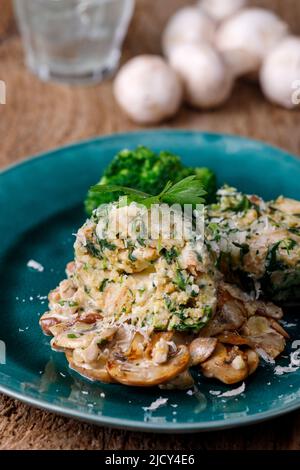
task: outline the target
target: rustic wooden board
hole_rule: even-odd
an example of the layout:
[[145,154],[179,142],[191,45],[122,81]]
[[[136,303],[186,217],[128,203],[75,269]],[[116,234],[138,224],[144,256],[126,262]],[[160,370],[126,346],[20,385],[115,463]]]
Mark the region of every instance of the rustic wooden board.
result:
[[[21,45],[14,22],[10,0],[1,0],[0,17],[0,79],[7,83],[7,104],[0,107],[0,167],[19,161],[25,157],[66,143],[101,134],[138,129],[139,127],[129,121],[118,109],[113,99],[110,80],[95,87],[71,87],[43,83],[29,73],[24,66]],[[121,431],[98,427],[59,417],[50,413],[34,409],[15,400],[0,396],[0,449],[172,449],[176,450],[203,449],[300,449],[300,411],[271,422],[238,430],[190,435],[166,436]],[[167,123],[167,127],[219,131],[239,134],[264,140],[300,155],[300,113],[282,110],[267,103],[256,85],[247,83],[239,83],[236,88],[233,97],[225,107],[214,112],[200,113],[185,107],[175,119]],[[169,14],[178,7],[192,2],[181,0],[137,0],[137,7],[124,50],[124,59],[140,53],[156,53],[160,51],[160,32]],[[267,6],[279,12],[289,23],[294,33],[300,33],[300,0],[255,0],[252,4]]]

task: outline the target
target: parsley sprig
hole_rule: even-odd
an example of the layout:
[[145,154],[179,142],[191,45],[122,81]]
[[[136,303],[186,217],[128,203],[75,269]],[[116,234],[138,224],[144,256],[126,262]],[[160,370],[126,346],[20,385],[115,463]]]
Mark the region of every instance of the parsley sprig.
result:
[[205,197],[206,192],[203,188],[201,181],[197,177],[196,175],[192,175],[174,184],[170,180],[166,185],[159,195],[154,196],[134,189],[122,186],[99,184],[91,188],[90,192],[100,193],[121,192],[128,196],[129,202],[136,202],[149,207],[153,204],[165,203],[170,205],[175,204],[181,204],[179,205],[190,204],[195,205],[204,203],[203,195]]

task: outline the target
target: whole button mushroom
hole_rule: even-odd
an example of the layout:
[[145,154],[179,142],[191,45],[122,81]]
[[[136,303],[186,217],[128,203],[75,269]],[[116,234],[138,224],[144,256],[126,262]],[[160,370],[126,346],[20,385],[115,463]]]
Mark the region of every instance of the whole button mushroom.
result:
[[182,100],[182,86],[179,78],[174,70],[159,56],[146,55],[142,55],[134,58],[125,64],[120,70],[114,82],[114,95],[119,105],[132,120],[138,123],[145,124],[153,124],[174,116],[180,107]]
[[198,4],[201,9],[202,9],[214,19],[219,22],[223,21],[237,12],[237,11],[246,6],[248,0],[200,0]]
[[271,101],[286,108],[291,109],[298,107],[300,110],[300,38],[291,36],[283,40],[265,59],[260,75],[260,80],[263,91],[266,97]]
[[216,45],[218,49],[222,54],[236,76],[248,74],[257,74],[261,66],[265,56],[288,34],[288,26],[274,13],[261,8],[247,8],[239,12],[221,25],[216,35]]
[[179,45],[186,43],[199,44],[203,42],[213,43],[215,38],[216,24],[213,19],[208,16],[205,12],[200,10],[196,7],[186,7],[177,11],[169,20],[164,31],[162,39],[162,45],[164,54],[167,58],[171,54],[172,50]]
[[234,81],[231,72],[222,59],[219,53],[212,47],[207,44],[198,45],[186,44],[175,48],[170,57],[170,64],[178,73],[182,80],[184,86],[185,98],[188,103],[195,107],[204,109],[217,107],[224,103],[230,96],[233,86]]

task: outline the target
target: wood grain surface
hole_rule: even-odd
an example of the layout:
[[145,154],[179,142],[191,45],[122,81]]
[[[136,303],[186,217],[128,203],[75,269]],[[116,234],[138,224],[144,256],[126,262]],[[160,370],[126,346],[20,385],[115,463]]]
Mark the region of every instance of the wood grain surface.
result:
[[[29,156],[66,143],[103,134],[140,128],[129,121],[118,109],[113,99],[111,81],[92,87],[72,87],[39,82],[24,66],[21,43],[14,20],[10,0],[0,0],[0,80],[5,80],[7,87],[7,104],[0,106],[0,168]],[[300,412],[293,413],[274,421],[241,429],[190,435],[158,435],[129,432],[97,427],[57,416],[53,414],[35,409],[4,396],[0,396],[0,449],[165,449],[169,450],[222,449],[300,449]],[[232,98],[225,107],[217,111],[201,113],[185,107],[175,119],[167,123],[165,127],[220,131],[239,134],[264,140],[300,155],[300,113],[282,110],[266,102],[256,84],[242,82],[237,85]],[[124,49],[123,60],[140,53],[160,53],[160,33],[169,15],[179,7],[193,2],[182,0],[137,0],[137,6]],[[291,26],[293,32],[300,33],[300,0],[255,0],[251,4],[266,6],[280,13]]]

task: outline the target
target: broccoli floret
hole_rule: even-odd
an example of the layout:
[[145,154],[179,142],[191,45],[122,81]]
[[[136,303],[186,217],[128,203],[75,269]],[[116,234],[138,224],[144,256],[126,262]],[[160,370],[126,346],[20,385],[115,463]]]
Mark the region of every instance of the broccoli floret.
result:
[[196,174],[198,179],[200,179],[204,189],[207,193],[205,197],[206,203],[211,203],[215,201],[217,188],[217,181],[215,173],[211,169],[204,167],[195,167],[197,168],[188,167],[183,170],[183,176],[180,178]]
[[[135,150],[124,150],[117,154],[105,171],[103,176],[100,181],[100,184],[107,184],[124,186],[139,190],[151,194],[156,195],[161,192],[169,180],[175,183],[190,175],[197,174],[203,182],[203,187],[207,192],[207,200],[211,201],[216,191],[216,179],[214,173],[210,170],[206,168],[189,168],[184,166],[179,157],[169,152],[163,151],[158,154],[145,147],[139,147]],[[85,203],[86,212],[90,215],[94,209],[103,204],[117,200],[123,193],[103,194],[89,191]]]

